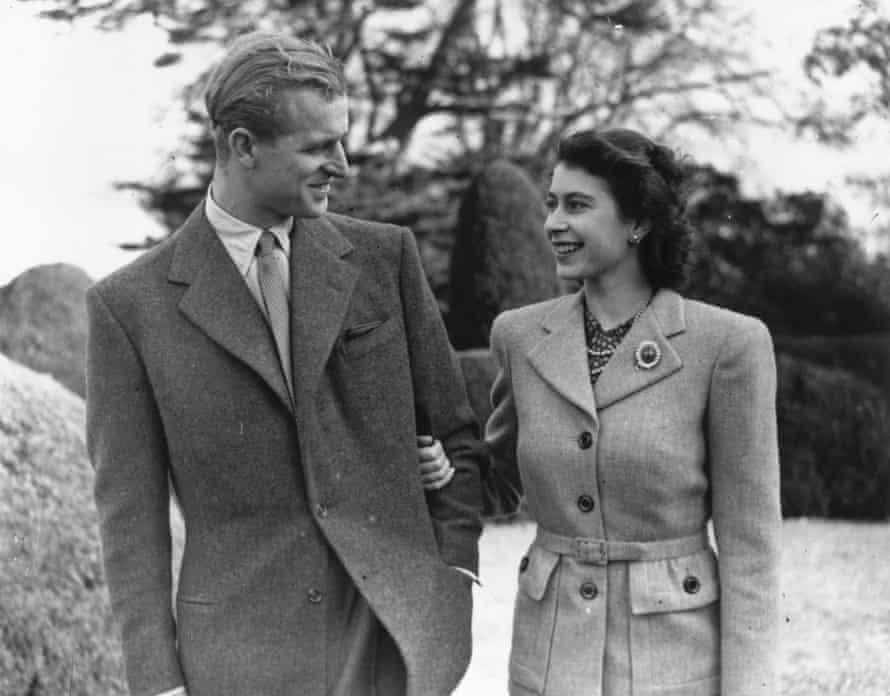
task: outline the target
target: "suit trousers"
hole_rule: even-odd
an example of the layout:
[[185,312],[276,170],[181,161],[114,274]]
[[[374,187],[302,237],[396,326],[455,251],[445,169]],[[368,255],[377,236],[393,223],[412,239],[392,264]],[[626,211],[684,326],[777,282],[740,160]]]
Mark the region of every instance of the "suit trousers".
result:
[[333,550],[329,550],[328,575],[328,606],[326,615],[328,696],[401,696],[406,693],[406,677],[404,663],[393,639],[377,617],[348,574]]

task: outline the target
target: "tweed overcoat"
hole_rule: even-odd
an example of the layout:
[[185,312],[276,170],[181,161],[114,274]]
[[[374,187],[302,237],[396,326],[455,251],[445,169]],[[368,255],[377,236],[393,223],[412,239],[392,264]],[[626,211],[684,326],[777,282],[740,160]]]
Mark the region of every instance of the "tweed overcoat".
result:
[[[477,571],[480,496],[477,427],[433,296],[425,280],[414,240],[409,230],[332,215],[296,222],[291,250],[292,344],[296,405],[292,407],[268,325],[232,260],[204,216],[202,203],[175,235],[90,289],[87,410],[89,451],[96,470],[95,489],[107,576],[115,614],[120,622],[128,679],[133,696],[148,696],[185,683],[191,696],[321,696],[325,695],[325,581],[331,549],[394,639],[405,662],[409,695],[449,694],[466,669],[470,652],[471,593],[468,579],[451,566]],[[415,433],[436,433],[458,472],[447,490],[424,494],[418,474]],[[174,619],[172,611],[168,479],[181,503],[187,534]]]
[[[625,542],[662,542],[689,537],[705,539],[696,547],[660,559],[603,561],[579,551],[555,549],[536,537],[520,566],[509,671],[511,694],[563,696],[776,696],[780,507],[775,405],[775,364],[770,334],[759,320],[687,299],[672,291],[661,290],[631,328],[592,388],[587,365],[581,293],[502,313],[493,324],[491,345],[499,369],[492,389],[493,411],[485,431],[492,454],[492,489],[513,498],[524,488],[529,513],[540,529],[563,537]],[[646,340],[657,345],[660,356],[653,367],[651,349],[641,364],[634,354]],[[718,554],[701,533],[712,519]]]

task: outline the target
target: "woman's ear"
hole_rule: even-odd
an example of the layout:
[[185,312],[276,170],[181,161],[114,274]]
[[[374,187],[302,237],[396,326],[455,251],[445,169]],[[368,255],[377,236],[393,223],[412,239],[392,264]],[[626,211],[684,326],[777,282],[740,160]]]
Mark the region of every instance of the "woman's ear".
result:
[[628,244],[632,246],[637,246],[649,232],[650,228],[650,224],[647,222],[636,222],[633,227],[630,235],[628,239]]

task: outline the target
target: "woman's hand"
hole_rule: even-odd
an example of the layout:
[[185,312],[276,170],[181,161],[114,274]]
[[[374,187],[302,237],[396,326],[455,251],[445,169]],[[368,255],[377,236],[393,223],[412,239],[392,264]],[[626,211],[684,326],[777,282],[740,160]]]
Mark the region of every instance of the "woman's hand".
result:
[[440,442],[431,435],[418,435],[417,439],[419,470],[422,484],[425,490],[429,491],[441,489],[449,483],[454,476],[455,470],[451,464]]

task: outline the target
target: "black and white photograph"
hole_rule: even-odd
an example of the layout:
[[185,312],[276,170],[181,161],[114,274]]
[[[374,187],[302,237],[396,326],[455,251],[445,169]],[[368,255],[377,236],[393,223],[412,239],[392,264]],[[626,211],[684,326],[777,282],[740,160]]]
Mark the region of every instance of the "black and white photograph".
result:
[[0,253],[0,696],[888,696],[890,687],[890,0],[1,0],[0,5],[2,247]]

